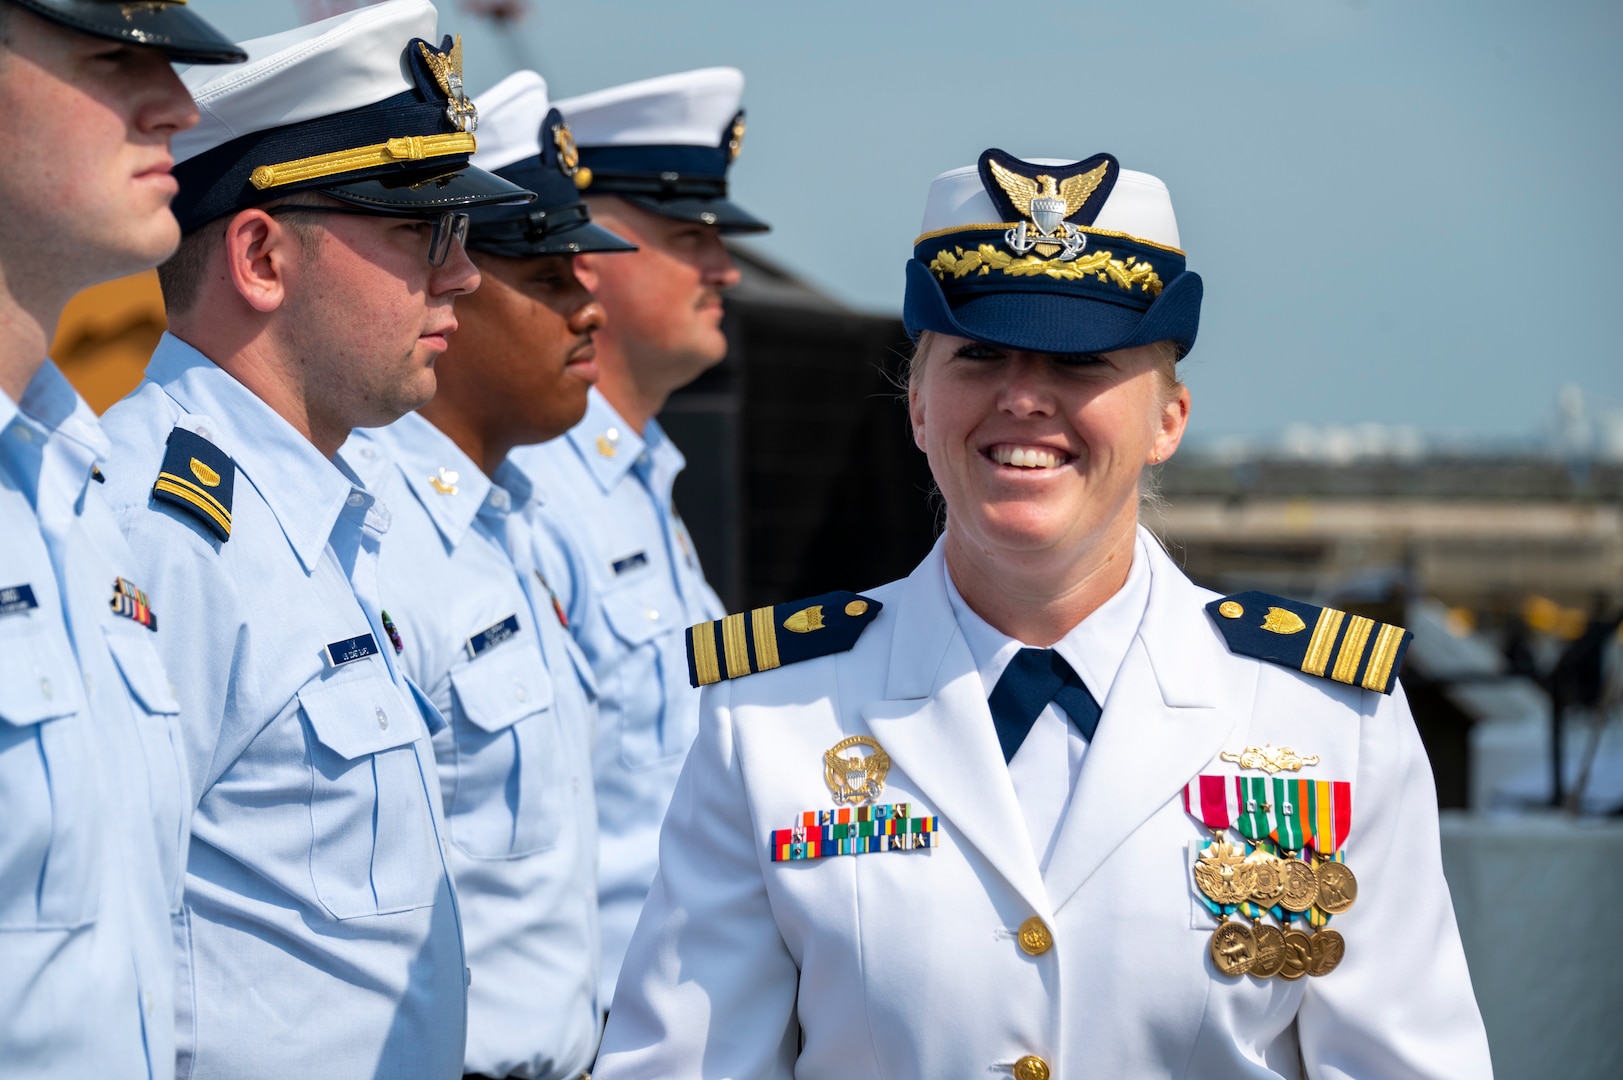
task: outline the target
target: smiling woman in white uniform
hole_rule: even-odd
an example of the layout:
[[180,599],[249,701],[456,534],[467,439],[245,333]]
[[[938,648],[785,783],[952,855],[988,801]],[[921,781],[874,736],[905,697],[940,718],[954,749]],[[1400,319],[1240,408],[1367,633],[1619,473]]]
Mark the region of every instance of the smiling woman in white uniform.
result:
[[1441,870],[1433,779],[1397,678],[1408,633],[1355,615],[1255,593],[1219,598],[1191,584],[1137,521],[1141,474],[1177,450],[1191,407],[1175,365],[1196,339],[1202,283],[1185,265],[1166,186],[1101,154],[1083,161],[1025,161],[989,149],[976,165],[936,178],[908,272],[905,323],[919,345],[909,387],[910,420],[948,508],[944,536],[911,577],[862,595],[844,592],[742,614],[690,630],[690,674],[705,690],[701,728],[663,827],[659,871],[626,961],[596,1074],[602,1080],[636,1077],[1361,1077],[1490,1075],[1487,1048]]

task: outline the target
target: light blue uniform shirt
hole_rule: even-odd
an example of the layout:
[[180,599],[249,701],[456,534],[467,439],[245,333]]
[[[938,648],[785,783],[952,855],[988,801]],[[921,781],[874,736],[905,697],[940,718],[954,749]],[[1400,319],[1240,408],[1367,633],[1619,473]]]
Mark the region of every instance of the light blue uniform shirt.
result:
[[689,625],[726,614],[705,580],[689,537],[672,504],[672,487],[686,460],[654,420],[640,438],[594,388],[584,420],[564,436],[545,444],[515,450],[510,458],[545,488],[549,498],[542,510],[541,564],[553,567],[553,585],[567,609],[571,631],[591,665],[598,683],[600,716],[594,753],[600,839],[599,891],[603,942],[603,1002],[607,1008],[630,937],[657,867],[658,834],[685,756],[697,732],[699,696],[687,679],[685,631]]
[[[164,659],[181,698],[183,755],[196,801],[183,905],[177,930],[177,1059],[181,1077],[455,1077],[461,1074],[465,1025],[465,966],[454,893],[442,854],[438,787],[428,725],[443,723],[397,673],[377,605],[377,549],[389,525],[389,511],[251,392],[190,346],[165,334],[138,389],[104,417],[118,464],[106,492],[165,622]],[[210,441],[236,461],[230,539],[223,543],[185,510],[149,498],[171,430],[179,425]],[[325,646],[371,634],[372,654],[336,664]]]
[[[178,755],[178,708],[154,646],[158,633],[114,610],[115,580],[124,579],[151,596],[91,474],[98,464],[112,472],[108,443],[93,413],[48,360],[16,403],[0,392],[0,1074],[11,1080],[37,1077],[168,1078],[174,1062],[172,912],[179,904],[187,793]],[[180,612],[152,598],[163,636],[183,633]]]
[[558,1078],[579,1076],[592,1064],[598,1033],[597,824],[591,777],[590,741],[597,710],[579,673],[589,670],[555,612],[544,584],[508,553],[528,559],[530,484],[513,465],[504,465],[494,484],[443,432],[413,413],[387,428],[356,432],[339,455],[392,510],[391,530],[380,550],[380,600],[401,640],[400,665],[451,722],[433,740],[470,969],[466,1071],[497,1077]]

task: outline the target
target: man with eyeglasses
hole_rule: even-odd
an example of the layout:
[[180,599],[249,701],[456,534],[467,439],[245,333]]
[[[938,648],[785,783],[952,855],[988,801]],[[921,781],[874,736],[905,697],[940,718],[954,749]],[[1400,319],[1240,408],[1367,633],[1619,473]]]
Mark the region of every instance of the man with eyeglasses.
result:
[[183,75],[205,119],[176,144],[181,250],[159,270],[170,323],[138,389],[106,414],[118,468],[106,486],[147,586],[175,631],[162,650],[183,709],[180,750],[196,803],[179,921],[178,1068],[188,1077],[399,1076],[447,1078],[462,1074],[467,963],[443,843],[444,825],[430,734],[444,722],[399,670],[378,595],[378,552],[391,512],[335,455],[353,427],[385,425],[434,396],[434,363],[456,325],[451,302],[479,284],[462,244],[469,206],[529,199],[529,192],[469,165],[477,112],[462,90],[460,48],[435,37],[436,12],[428,0],[390,0],[273,37],[244,42],[246,65]]
[[115,468],[96,416],[45,355],[61,310],[79,289],[154,265],[172,253],[180,235],[171,211],[170,142],[199,118],[170,61],[209,64],[242,60],[241,50],[183,5],[88,4],[71,0],[0,0],[0,257],[0,626],[0,1073],[10,1080],[67,1076],[138,1080],[173,1076],[174,955],[170,915],[179,903],[187,797],[172,745],[178,710],[155,646],[171,626],[167,608],[155,611],[102,494],[103,471]]

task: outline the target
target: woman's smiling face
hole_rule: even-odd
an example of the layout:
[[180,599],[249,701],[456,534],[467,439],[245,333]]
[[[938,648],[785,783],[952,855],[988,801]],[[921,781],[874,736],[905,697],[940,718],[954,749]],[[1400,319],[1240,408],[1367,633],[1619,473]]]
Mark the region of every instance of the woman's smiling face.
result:
[[925,453],[947,505],[949,538],[987,558],[1007,554],[1023,561],[1048,555],[1074,559],[1131,531],[1136,522],[1140,475],[1147,464],[1166,459],[1177,447],[1188,417],[1189,391],[1168,379],[1165,346],[1151,345],[1098,354],[1065,355],[1027,352],[931,333],[915,363],[923,367],[910,386],[909,399],[915,442]]

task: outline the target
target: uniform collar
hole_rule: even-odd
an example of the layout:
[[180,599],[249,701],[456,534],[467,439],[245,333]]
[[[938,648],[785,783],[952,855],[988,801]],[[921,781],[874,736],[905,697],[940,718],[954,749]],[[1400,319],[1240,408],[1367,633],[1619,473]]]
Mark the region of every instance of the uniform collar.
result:
[[364,456],[365,443],[376,445],[386,459],[390,460],[439,532],[448,550],[456,549],[491,496],[493,484],[476,463],[459,448],[450,437],[414,411],[385,428],[356,431],[341,452],[347,462]]
[[[1053,646],[1078,674],[1097,702],[1105,702],[1145,614],[1149,595],[1148,555],[1142,538],[1135,538],[1132,566],[1123,586]],[[965,603],[942,560],[944,585],[958,625],[965,639],[989,695],[1018,649],[1030,647],[991,626]]]
[[20,402],[13,402],[8,395],[0,393],[0,434],[10,433],[15,426],[27,431],[27,436],[10,435],[0,446],[0,460],[8,460],[20,485],[28,491],[31,502],[38,506],[37,480],[47,442],[56,441],[59,456],[76,475],[72,496],[75,500],[91,478],[98,463],[106,462],[111,445],[96,416],[54,364],[47,358],[26,387]]
[[672,477],[685,465],[685,460],[655,419],[650,419],[640,437],[594,386],[589,393],[587,410],[584,419],[568,432],[567,436],[602,489],[607,493],[641,462],[674,456]]
[[307,573],[315,568],[355,485],[333,461],[326,459],[314,445],[246,387],[189,344],[165,332],[147,368],[146,377],[161,387],[188,414],[177,423],[211,442],[232,457],[240,473],[245,474],[277,520]]

